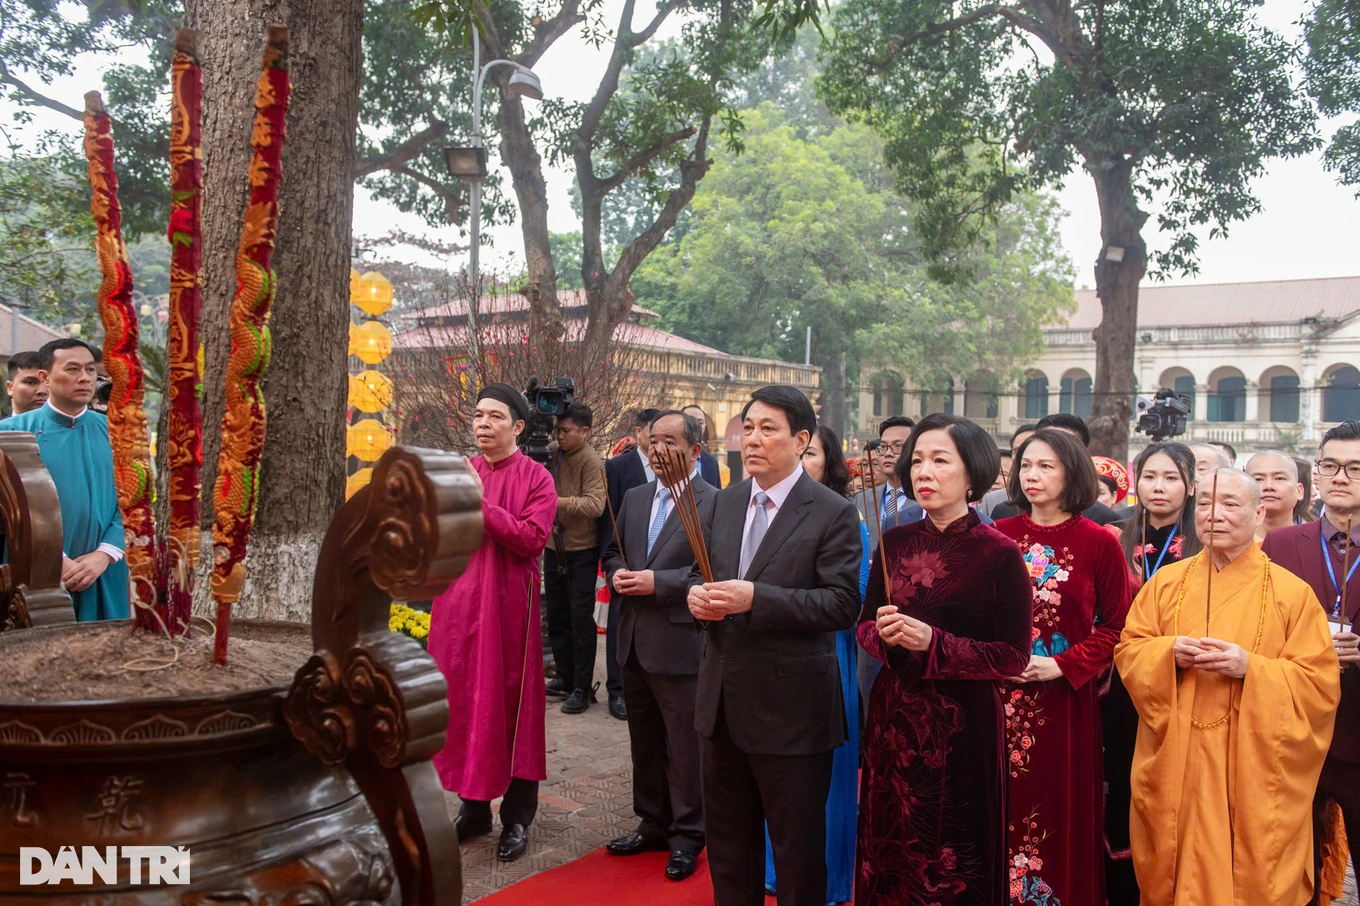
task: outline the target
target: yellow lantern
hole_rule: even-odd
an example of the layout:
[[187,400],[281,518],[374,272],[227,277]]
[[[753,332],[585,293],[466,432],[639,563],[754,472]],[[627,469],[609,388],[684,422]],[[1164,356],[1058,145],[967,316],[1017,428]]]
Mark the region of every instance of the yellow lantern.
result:
[[379,321],[368,321],[359,325],[351,325],[350,347],[351,353],[367,364],[375,364],[390,356],[392,349],[392,337],[388,328]]
[[346,492],[346,500],[350,499],[356,492],[365,486],[370,482],[373,472],[372,468],[367,467],[357,471],[347,479]]
[[384,425],[373,419],[364,419],[348,427],[347,433],[347,456],[353,456],[364,462],[373,462],[394,445],[394,439],[391,433]]
[[393,287],[389,280],[376,271],[371,271],[359,277],[358,292],[351,291],[351,301],[367,314],[375,317],[387,311],[393,305]]
[[355,269],[351,267],[349,289],[351,303],[357,303],[360,291],[361,274]]
[[367,370],[359,374],[349,376],[349,404],[365,413],[376,413],[390,406],[393,400],[393,383],[390,377],[374,370]]

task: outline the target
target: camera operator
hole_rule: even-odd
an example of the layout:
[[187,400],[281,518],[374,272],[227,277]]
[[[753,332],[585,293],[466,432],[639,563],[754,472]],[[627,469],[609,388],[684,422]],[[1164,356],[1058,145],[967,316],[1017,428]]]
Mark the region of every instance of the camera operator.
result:
[[593,421],[591,408],[574,401],[556,421],[557,448],[549,461],[558,497],[557,518],[550,545],[543,556],[549,639],[556,664],[556,678],[547,684],[547,696],[566,699],[561,708],[563,714],[583,713],[595,699],[593,678],[597,646],[597,633],[594,615],[597,569],[599,554],[597,522],[605,510],[606,486],[604,463],[589,442]]

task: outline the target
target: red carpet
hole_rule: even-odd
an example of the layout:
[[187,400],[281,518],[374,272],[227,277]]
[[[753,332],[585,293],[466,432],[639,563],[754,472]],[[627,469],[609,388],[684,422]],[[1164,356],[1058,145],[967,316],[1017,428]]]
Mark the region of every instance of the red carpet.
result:
[[[671,882],[664,877],[664,870],[668,855],[662,851],[624,858],[611,856],[601,848],[575,861],[528,878],[477,902],[489,906],[549,906],[560,903],[572,906],[594,906],[599,903],[614,906],[712,906],[713,899],[706,854],[701,854],[695,875],[683,882]],[[774,898],[766,897],[768,906],[775,904]]]

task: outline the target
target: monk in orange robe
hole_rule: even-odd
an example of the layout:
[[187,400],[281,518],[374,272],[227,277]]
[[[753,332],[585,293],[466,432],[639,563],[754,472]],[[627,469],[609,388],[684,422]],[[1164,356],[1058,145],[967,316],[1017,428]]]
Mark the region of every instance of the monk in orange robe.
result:
[[[1196,532],[1206,549],[1192,559],[1162,568],[1140,592],[1129,613],[1114,659],[1140,717],[1132,774],[1131,842],[1134,863],[1144,902],[1170,906],[1303,906],[1313,892],[1312,797],[1330,743],[1340,691],[1339,664],[1324,612],[1307,584],[1279,567],[1273,567],[1253,538],[1264,517],[1258,484],[1242,471],[1217,470],[1216,499],[1212,474],[1202,481],[1196,501]],[[1209,570],[1214,570],[1210,601]]]

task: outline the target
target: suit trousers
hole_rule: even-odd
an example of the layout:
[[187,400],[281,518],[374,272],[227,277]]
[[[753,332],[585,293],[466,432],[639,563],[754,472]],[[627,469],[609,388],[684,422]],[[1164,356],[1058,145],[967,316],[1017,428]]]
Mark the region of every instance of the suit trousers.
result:
[[[1360,855],[1360,763],[1348,762],[1328,757],[1321,772],[1314,800],[1314,816],[1315,888],[1311,904],[1319,903],[1318,890],[1322,866],[1321,849],[1326,829],[1325,821],[1328,800],[1335,800],[1341,809],[1348,843],[1353,860]],[[1360,868],[1352,862],[1351,870],[1360,874]]]
[[617,594],[612,592],[607,614],[606,641],[606,690],[610,701],[624,695],[621,667],[618,658],[618,634],[621,617],[621,605]]
[[[528,827],[535,817],[538,798],[539,782],[516,778],[512,778],[501,802],[500,813],[502,827],[518,824]],[[463,800],[460,809],[460,814],[480,823],[491,821],[490,801],[474,800]]]
[[704,836],[698,731],[694,728],[697,675],[668,675],[647,672],[639,663],[634,648],[622,669],[623,694],[627,711],[633,774],[633,799],[635,812],[640,820],[638,833],[649,839],[665,839],[671,851],[681,850],[696,855],[704,849]]
[[549,547],[544,556],[544,592],[547,614],[549,641],[556,665],[556,674],[574,689],[592,690],[597,649],[597,630],[594,615],[599,556],[596,549],[565,552],[566,578],[558,571],[561,561],[555,551]]
[[720,705],[712,738],[700,740],[705,823],[715,906],[763,906],[765,898],[765,830],[767,821],[778,884],[778,906],[825,906],[827,889],[825,808],[831,780],[833,752],[789,756],[746,753],[736,745],[728,730],[725,710]]

